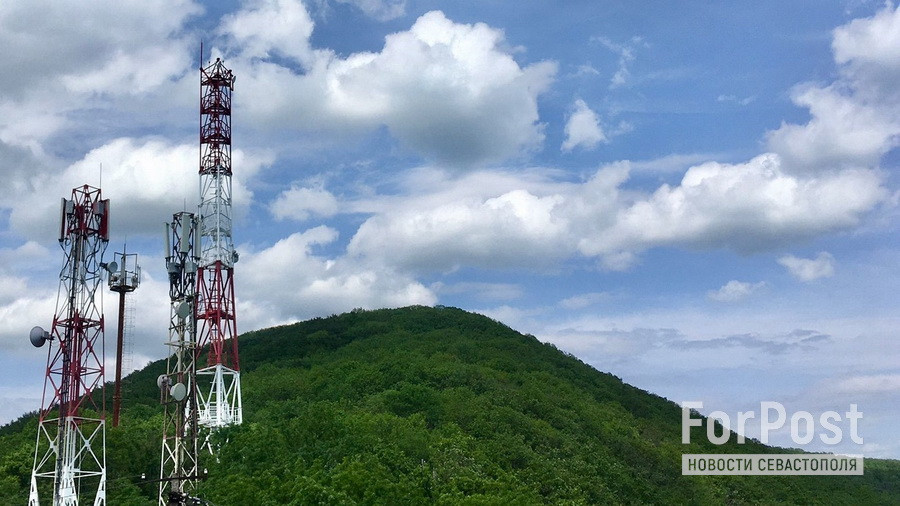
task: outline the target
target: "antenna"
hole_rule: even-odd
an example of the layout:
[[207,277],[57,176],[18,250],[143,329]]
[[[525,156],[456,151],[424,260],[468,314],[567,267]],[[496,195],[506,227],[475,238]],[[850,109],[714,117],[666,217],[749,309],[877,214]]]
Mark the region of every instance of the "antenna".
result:
[[101,265],[107,272],[109,289],[119,294],[116,359],[115,382],[113,401],[113,427],[118,427],[121,404],[121,390],[126,308],[126,294],[135,291],[141,282],[141,270],[137,260],[137,254],[127,254],[127,244],[121,253],[115,253],[114,258],[119,258],[120,264],[115,261]]
[[171,223],[166,225],[166,264],[169,275],[170,321],[167,345],[169,350],[165,374],[158,378],[157,385],[160,389],[160,401],[165,407],[159,487],[158,504],[162,506],[186,503],[170,501],[173,496],[182,497],[196,487],[199,467],[198,452],[198,396],[196,376],[196,358],[199,353],[195,322],[196,264],[199,260],[195,252],[196,230],[196,216],[190,213],[181,212],[175,214]]
[[106,505],[105,413],[104,332],[102,305],[95,296],[101,282],[104,264],[102,260],[108,241],[109,201],[102,198],[100,189],[85,184],[72,190],[71,200],[63,199],[59,242],[65,254],[65,263],[61,271],[56,310],[50,332],[34,326],[28,338],[38,348],[49,341],[47,365],[45,369],[42,406],[38,414],[38,429],[28,502],[29,506],[39,506],[41,494],[46,494],[52,485],[53,504],[77,505],[82,498],[96,505]]
[[[231,96],[234,84],[234,75],[219,58],[207,66],[203,66],[203,46],[201,41],[199,154],[200,198],[197,217],[185,211],[174,215],[172,223],[166,226],[166,264],[170,285],[170,321],[168,346],[170,350],[166,374],[159,379],[160,397],[165,409],[158,505],[167,506],[172,498],[184,498],[200,478],[198,452],[201,429],[206,433],[203,445],[212,453],[209,435],[219,428],[242,423],[242,407],[235,309],[233,270],[238,258],[232,239],[232,197]],[[204,353],[206,357],[205,367],[197,364]]]

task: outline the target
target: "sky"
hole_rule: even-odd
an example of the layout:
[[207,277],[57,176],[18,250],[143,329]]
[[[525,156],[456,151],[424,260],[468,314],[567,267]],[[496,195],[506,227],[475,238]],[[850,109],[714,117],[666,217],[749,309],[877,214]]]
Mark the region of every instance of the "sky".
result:
[[[800,411],[841,414],[844,438],[832,446],[815,437],[810,444],[795,444],[787,425],[768,439],[777,445],[900,459],[900,305],[900,208],[900,10],[890,2],[858,0],[729,2],[420,0],[78,1],[23,0],[0,2],[0,150],[0,411],[0,424],[39,408],[47,349],[35,350],[26,339],[32,326],[51,326],[64,254],[56,241],[59,200],[84,183],[100,187],[113,208],[108,258],[124,247],[139,255],[143,283],[128,299],[135,309],[129,348],[132,368],[164,357],[169,311],[163,255],[163,223],[198,204],[199,65],[220,56],[235,73],[233,124],[237,327],[240,332],[363,308],[441,304],[479,312],[554,345],[599,369],[675,402],[702,401],[701,413],[755,411],[746,435],[758,438],[762,402],[781,402],[789,416]],[[864,413],[858,427],[861,444],[851,440],[847,416],[853,403]],[[117,318],[115,293],[103,295],[107,323]],[[116,326],[107,324],[107,363],[111,371]]]

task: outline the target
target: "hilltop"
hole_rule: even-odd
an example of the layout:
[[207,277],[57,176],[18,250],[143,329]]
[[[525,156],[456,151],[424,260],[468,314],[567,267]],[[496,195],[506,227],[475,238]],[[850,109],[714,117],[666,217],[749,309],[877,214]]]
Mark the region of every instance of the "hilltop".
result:
[[[680,458],[683,453],[768,453],[782,450],[753,442],[715,446],[698,437],[690,446],[681,444],[681,411],[678,405],[598,371],[566,353],[483,316],[452,308],[411,307],[391,310],[360,311],[247,333],[240,337],[245,423],[216,433],[220,459],[205,458],[209,476],[201,488],[203,497],[218,505],[465,503],[469,504],[748,503],[900,503],[900,462],[868,460],[864,477],[680,476]],[[160,360],[131,375],[126,386],[122,426],[108,432],[109,504],[153,504],[157,485],[148,481],[158,475],[162,412],[154,379],[165,370]],[[0,503],[25,503],[37,423],[32,415],[0,428]]]

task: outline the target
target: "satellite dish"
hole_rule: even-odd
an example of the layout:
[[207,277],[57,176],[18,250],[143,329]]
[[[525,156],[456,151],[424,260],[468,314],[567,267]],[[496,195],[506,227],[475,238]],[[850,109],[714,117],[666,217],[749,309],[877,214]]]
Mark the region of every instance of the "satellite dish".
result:
[[184,319],[190,315],[191,311],[191,306],[187,301],[180,303],[176,310],[176,313],[179,318]]
[[108,263],[106,267],[107,271],[111,273],[116,271],[118,270],[118,266],[117,262],[113,261],[112,261]]
[[170,389],[170,394],[173,399],[178,402],[182,401],[186,398],[187,394],[187,387],[182,383],[175,383]]
[[49,339],[49,332],[45,331],[39,326],[36,326],[31,329],[29,336],[30,341],[32,345],[39,348],[43,346],[45,342]]
[[157,380],[157,384],[158,386],[161,390],[165,388],[170,384],[170,380],[167,375],[164,374],[159,376]]

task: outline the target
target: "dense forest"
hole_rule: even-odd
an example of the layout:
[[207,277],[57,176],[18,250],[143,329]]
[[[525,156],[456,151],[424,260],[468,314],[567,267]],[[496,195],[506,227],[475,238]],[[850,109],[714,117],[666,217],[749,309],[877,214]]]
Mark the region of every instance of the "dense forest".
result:
[[[486,317],[451,308],[410,307],[390,310],[360,311],[247,333],[240,337],[244,424],[216,432],[217,457],[206,456],[201,466],[209,472],[198,493],[215,505],[357,504],[723,504],[774,503],[831,504],[900,504],[900,462],[867,459],[864,476],[680,476],[682,453],[768,453],[785,451],[753,442],[715,446],[698,437],[690,446],[681,444],[681,410],[676,404],[634,387],[528,335],[524,335]],[[155,380],[166,368],[163,360],[130,375],[125,385],[122,426],[107,429],[108,504],[155,504],[163,413]],[[0,504],[26,504],[37,424],[33,414],[0,428]]]

